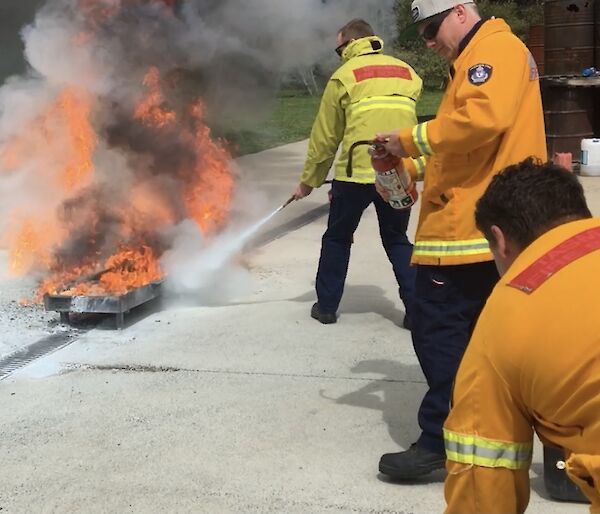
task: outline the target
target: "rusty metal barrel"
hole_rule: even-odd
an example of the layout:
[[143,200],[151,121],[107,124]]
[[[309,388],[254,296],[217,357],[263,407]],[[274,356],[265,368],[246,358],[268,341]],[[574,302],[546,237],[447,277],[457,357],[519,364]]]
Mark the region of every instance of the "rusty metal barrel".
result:
[[595,137],[600,137],[600,83],[598,87],[594,88],[593,92],[594,102],[594,116],[593,129]]
[[583,69],[594,65],[594,2],[590,0],[545,0],[544,5],[545,33],[545,75],[559,75],[580,74]]
[[537,65],[539,74],[543,76],[545,72],[544,41],[544,37],[545,29],[544,25],[531,25],[529,29],[527,45]]
[[595,66],[597,70],[600,70],[600,0],[595,0],[594,4],[595,14]]
[[578,161],[581,151],[581,139],[593,138],[595,121],[594,110],[595,110],[593,89],[589,87],[579,87],[570,85],[569,81],[553,80],[547,78],[541,81],[547,144],[549,158],[557,152],[571,152],[574,159]]

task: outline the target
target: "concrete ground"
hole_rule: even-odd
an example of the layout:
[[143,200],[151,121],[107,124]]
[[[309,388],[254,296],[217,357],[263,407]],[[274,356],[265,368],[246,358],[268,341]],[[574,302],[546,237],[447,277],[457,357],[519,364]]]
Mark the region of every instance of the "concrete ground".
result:
[[[443,511],[443,472],[409,485],[390,483],[376,471],[380,454],[405,448],[417,437],[416,411],[426,386],[412,348],[409,333],[400,327],[403,316],[391,269],[379,242],[374,209],[368,209],[357,233],[338,324],[324,327],[309,317],[319,245],[327,217],[321,217],[299,228],[297,221],[328,201],[325,188],[283,210],[264,230],[272,241],[252,251],[246,259],[255,284],[245,295],[224,305],[177,307],[138,315],[122,332],[105,327],[74,333],[75,342],[36,361],[0,381],[0,509],[1,513],[230,512],[321,513],[430,513]],[[240,159],[244,180],[259,184],[275,207],[287,198],[297,182],[306,146],[304,141]],[[20,294],[28,285],[3,279],[0,327],[6,327],[0,346],[5,355],[41,335],[55,334],[59,329],[52,316],[31,308],[31,320],[15,327],[10,294]],[[538,445],[532,468],[532,496],[528,513],[587,513],[587,506],[549,501],[543,486],[542,461]],[[600,214],[600,180],[583,179],[596,215]]]

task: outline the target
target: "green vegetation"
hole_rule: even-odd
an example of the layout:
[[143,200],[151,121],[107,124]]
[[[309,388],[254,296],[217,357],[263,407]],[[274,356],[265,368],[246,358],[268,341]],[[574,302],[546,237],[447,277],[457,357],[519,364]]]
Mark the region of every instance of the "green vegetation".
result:
[[[396,0],[395,9],[399,37],[396,42],[395,53],[398,57],[411,64],[423,79],[426,88],[439,88],[448,74],[448,63],[436,55],[433,51],[427,50],[423,42],[418,36],[415,29],[407,30],[411,23],[410,8],[412,0]],[[527,36],[530,25],[540,24],[543,19],[543,7],[542,0],[478,0],[477,5],[482,18],[489,18],[493,16],[504,19],[509,25],[515,34],[527,44]]]
[[[320,98],[308,95],[298,91],[283,91],[278,95],[271,114],[253,130],[241,130],[234,132],[228,132],[221,135],[230,143],[233,154],[237,156],[260,151],[293,142],[302,140],[309,137],[311,128],[318,109]],[[418,106],[418,115],[434,114],[441,98],[442,92],[438,91],[424,91]]]
[[258,152],[267,149],[307,138],[310,133],[311,127],[319,105],[320,98],[296,92],[285,91],[279,94],[275,101],[269,116],[257,125],[255,129],[247,129],[225,134],[225,138],[230,142],[233,155],[241,155]]
[[432,89],[425,89],[417,105],[417,115],[430,115],[436,113],[443,94],[443,91],[440,89],[430,90]]

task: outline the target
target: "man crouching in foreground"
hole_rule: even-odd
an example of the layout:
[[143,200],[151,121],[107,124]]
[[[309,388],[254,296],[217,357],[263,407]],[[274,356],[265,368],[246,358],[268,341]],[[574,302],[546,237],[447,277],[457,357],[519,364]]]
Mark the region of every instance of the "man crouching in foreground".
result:
[[476,207],[476,223],[489,242],[501,278],[485,305],[458,371],[453,396],[453,406],[444,426],[448,476],[445,485],[447,513],[492,513],[525,512],[529,499],[529,469],[532,453],[534,429],[545,445],[564,448],[567,474],[592,502],[591,512],[600,513],[600,296],[600,218],[592,218],[577,177],[552,163],[540,164],[529,159],[507,168],[493,180]]

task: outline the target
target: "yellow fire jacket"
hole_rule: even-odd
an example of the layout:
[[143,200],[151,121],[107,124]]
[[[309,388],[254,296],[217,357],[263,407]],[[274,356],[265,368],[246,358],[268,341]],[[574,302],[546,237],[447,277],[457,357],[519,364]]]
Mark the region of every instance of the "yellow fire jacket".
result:
[[438,265],[464,264],[487,261],[492,259],[487,243],[474,224],[474,206],[494,175],[508,165],[518,162],[530,155],[545,161],[547,157],[543,114],[536,63],[527,48],[510,30],[502,19],[493,19],[484,22],[454,62],[454,71],[438,110],[436,119],[400,131],[399,138],[403,146],[412,157],[427,156],[421,208],[412,261],[417,264]]
[[592,512],[600,514],[600,324],[598,320],[598,293],[600,287],[600,217],[567,223],[550,230],[525,249],[497,284],[482,312],[458,372],[453,395],[453,405],[444,427],[448,474],[445,486],[448,513],[522,513],[529,500],[529,469],[532,452],[533,428],[546,445],[564,448],[567,458],[567,472],[592,502]]
[[[416,102],[420,96],[422,88],[422,80],[409,65],[398,59],[383,54],[383,41],[375,36],[356,39],[344,49],[342,56],[344,62],[330,78],[323,94],[318,113],[312,128],[307,156],[301,182],[312,187],[320,187],[326,178],[341,142],[340,153],[335,165],[335,180],[371,184],[375,182],[375,173],[372,168],[366,146],[357,147],[353,156],[353,170],[351,179],[346,174],[349,148],[354,142],[373,138],[375,133],[396,130],[400,127],[413,127],[416,123]],[[423,171],[425,159],[418,159],[406,165],[412,170]]]

